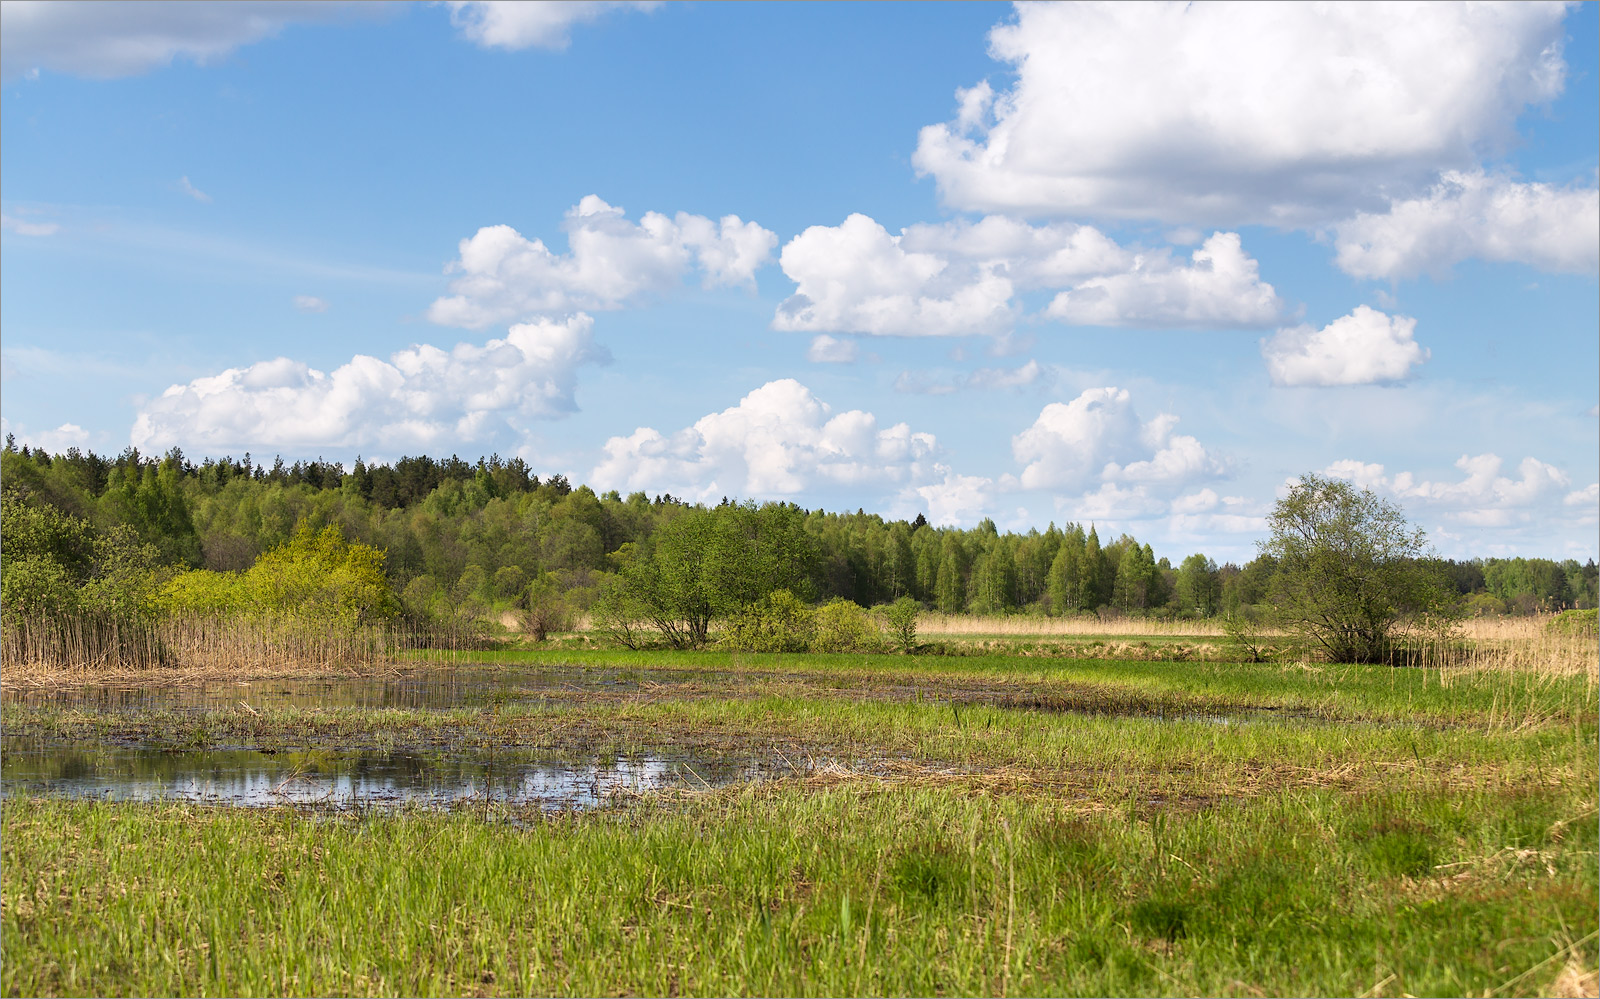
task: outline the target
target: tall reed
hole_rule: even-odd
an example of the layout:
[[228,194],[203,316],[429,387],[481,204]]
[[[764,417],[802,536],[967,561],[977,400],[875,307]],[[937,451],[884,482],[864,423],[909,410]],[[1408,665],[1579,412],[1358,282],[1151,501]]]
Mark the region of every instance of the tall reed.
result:
[[88,614],[45,616],[7,614],[0,626],[0,666],[10,671],[25,670],[73,673],[130,672],[159,668],[216,671],[376,666],[393,662],[403,654],[408,661],[487,647],[483,630],[473,622],[457,620],[396,622],[362,625],[298,615],[259,616],[185,615],[145,621]]

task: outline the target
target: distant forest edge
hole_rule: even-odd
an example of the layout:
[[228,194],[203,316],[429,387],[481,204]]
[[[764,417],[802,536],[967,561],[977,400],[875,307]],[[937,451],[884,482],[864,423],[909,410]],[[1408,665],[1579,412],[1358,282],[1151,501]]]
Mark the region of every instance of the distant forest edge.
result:
[[[667,495],[597,493],[556,474],[541,481],[522,460],[405,457],[391,465],[276,461],[269,467],[223,457],[195,464],[176,449],[157,459],[130,449],[111,459],[73,449],[59,455],[16,445],[8,437],[0,463],[4,600],[8,617],[88,612],[128,619],[163,614],[293,611],[361,621],[494,622],[513,612],[539,630],[579,614],[628,614],[619,603],[651,596],[651,587],[674,587],[685,628],[732,618],[740,609],[783,589],[805,604],[847,601],[866,609],[908,598],[942,613],[1190,617],[1244,614],[1267,600],[1276,564],[1268,557],[1220,566],[1201,552],[1180,555],[1176,564],[1127,534],[1103,539],[1092,524],[1001,534],[990,519],[963,530],[869,514],[807,510],[787,503],[698,505]],[[1597,606],[1596,562],[1516,558],[1438,561],[1467,614],[1524,614]]]

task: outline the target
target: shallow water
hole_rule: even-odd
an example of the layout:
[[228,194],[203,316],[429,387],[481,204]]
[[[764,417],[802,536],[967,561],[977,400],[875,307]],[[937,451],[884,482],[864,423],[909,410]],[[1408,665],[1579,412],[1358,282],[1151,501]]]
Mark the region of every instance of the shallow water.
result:
[[28,746],[9,738],[0,759],[0,795],[42,794],[115,800],[175,800],[237,806],[312,805],[335,808],[419,806],[440,807],[501,803],[555,810],[593,808],[651,793],[674,789],[699,789],[773,778],[788,769],[781,761],[753,757],[743,760],[691,760],[687,756],[646,755],[630,758],[535,761],[494,760],[486,755],[436,757],[420,754],[352,751],[270,752],[240,749],[174,752],[143,748]]
[[587,693],[666,689],[711,675],[700,671],[646,671],[576,667],[551,667],[512,670],[477,667],[455,667],[448,669],[420,670],[377,677],[216,681],[190,685],[149,687],[132,684],[87,685],[69,688],[0,691],[0,700],[37,706],[48,705],[94,712],[145,710],[211,711],[247,707],[393,708],[423,710],[482,707],[503,703],[579,697]]

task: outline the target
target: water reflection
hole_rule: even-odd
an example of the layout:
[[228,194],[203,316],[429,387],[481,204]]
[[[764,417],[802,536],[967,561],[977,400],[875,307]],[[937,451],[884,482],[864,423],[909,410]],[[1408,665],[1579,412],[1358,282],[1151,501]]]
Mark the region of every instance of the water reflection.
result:
[[299,804],[336,807],[453,806],[478,802],[499,802],[550,809],[586,809],[668,789],[716,787],[777,776],[780,770],[769,761],[757,759],[735,762],[654,755],[626,758],[565,761],[498,761],[484,757],[433,758],[411,753],[344,752],[277,753],[237,750],[174,753],[147,749],[9,748],[0,757],[0,794],[45,794],[115,800],[174,800],[244,806]]

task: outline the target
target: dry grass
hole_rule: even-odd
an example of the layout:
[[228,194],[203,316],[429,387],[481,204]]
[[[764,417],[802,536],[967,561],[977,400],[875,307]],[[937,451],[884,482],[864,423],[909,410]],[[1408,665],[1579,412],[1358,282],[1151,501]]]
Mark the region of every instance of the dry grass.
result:
[[0,639],[0,662],[7,684],[61,683],[76,675],[99,681],[124,676],[275,676],[378,669],[396,663],[399,653],[423,650],[445,654],[483,647],[477,628],[432,626],[424,629],[390,625],[350,626],[315,618],[177,618],[141,624],[87,618],[35,620],[7,617]]
[[1083,615],[1070,617],[1000,616],[925,614],[918,620],[917,631],[920,636],[998,635],[1024,637],[1083,636],[1222,637],[1225,633],[1220,619],[1163,621],[1136,617]]
[[1588,676],[1592,682],[1600,681],[1600,640],[1594,635],[1552,627],[1552,617],[1547,614],[1530,617],[1484,618],[1468,620],[1459,626],[1459,635],[1467,641],[1451,649],[1445,662],[1432,662],[1428,665],[1445,665],[1457,670],[1503,671],[1552,676]]

